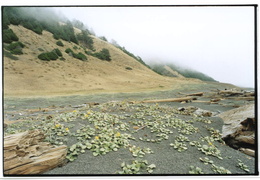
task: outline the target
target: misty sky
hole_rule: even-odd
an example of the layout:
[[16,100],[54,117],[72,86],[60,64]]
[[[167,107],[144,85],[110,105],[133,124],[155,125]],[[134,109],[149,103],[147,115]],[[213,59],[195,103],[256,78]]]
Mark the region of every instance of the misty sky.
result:
[[231,7],[212,7],[208,6],[204,7],[197,7],[192,7],[71,7],[55,8],[56,11],[63,14],[71,20],[76,19],[82,21],[89,29],[93,29],[97,36],[105,36],[110,42],[113,38],[120,46],[124,46],[127,50],[140,57],[146,62],[154,61],[171,62],[200,71],[212,77],[218,81],[224,82],[246,87],[254,87],[254,7],[239,6]]

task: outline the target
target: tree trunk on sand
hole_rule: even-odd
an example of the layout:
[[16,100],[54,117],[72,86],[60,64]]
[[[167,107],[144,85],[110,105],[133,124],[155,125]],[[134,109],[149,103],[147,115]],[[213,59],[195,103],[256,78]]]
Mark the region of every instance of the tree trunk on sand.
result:
[[41,131],[37,130],[33,130],[11,135],[4,137],[4,175],[18,175],[35,174],[39,174],[47,171],[56,167],[64,164],[66,160],[67,148],[65,145],[61,146],[53,146],[46,142],[42,142],[44,139],[44,135]]

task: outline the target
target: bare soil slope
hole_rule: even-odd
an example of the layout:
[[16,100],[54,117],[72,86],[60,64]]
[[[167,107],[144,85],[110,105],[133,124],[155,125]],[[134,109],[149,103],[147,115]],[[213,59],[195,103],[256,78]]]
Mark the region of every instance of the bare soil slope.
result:
[[[20,96],[43,95],[56,95],[79,94],[98,92],[124,92],[165,89],[170,89],[178,87],[184,84],[193,84],[202,83],[201,81],[193,79],[164,77],[157,74],[120,50],[107,42],[93,36],[94,46],[97,52],[106,47],[110,53],[112,61],[109,62],[100,60],[92,56],[87,55],[88,60],[84,62],[74,58],[65,53],[65,48],[70,48],[76,53],[81,52],[85,54],[83,48],[76,44],[63,41],[64,47],[56,45],[57,40],[54,39],[51,33],[44,31],[41,36],[21,26],[15,26],[11,25],[10,27],[15,33],[19,37],[19,41],[26,46],[23,50],[24,54],[18,56],[20,60],[13,60],[4,56],[4,96]],[[37,56],[43,52],[51,51],[55,48],[59,48],[66,60],[46,61],[39,60]],[[132,68],[132,70],[127,70],[126,67]],[[73,49],[75,45],[79,49]]]

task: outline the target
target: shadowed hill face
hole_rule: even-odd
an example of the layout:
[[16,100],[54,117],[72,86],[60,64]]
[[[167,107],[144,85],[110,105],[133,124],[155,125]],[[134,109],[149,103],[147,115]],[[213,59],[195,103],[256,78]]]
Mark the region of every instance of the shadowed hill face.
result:
[[[137,91],[163,89],[168,89],[180,86],[189,83],[200,83],[200,81],[166,77],[161,76],[154,72],[125,53],[123,51],[107,42],[93,36],[92,37],[94,44],[95,52],[98,52],[104,48],[108,49],[111,57],[111,61],[103,61],[93,56],[86,54],[84,48],[72,42],[61,40],[64,46],[59,46],[56,44],[58,40],[54,39],[52,33],[45,31],[40,35],[21,26],[10,25],[9,28],[13,30],[15,34],[19,37],[19,41],[26,45],[23,49],[23,54],[15,56],[19,58],[16,61],[9,57],[4,56],[4,95],[46,95],[75,94],[99,92],[118,92]],[[38,55],[44,52],[49,52],[57,48],[60,50],[65,60],[45,61],[38,59]],[[75,53],[82,53],[87,57],[87,61],[82,61],[71,56],[64,51],[69,48]]]

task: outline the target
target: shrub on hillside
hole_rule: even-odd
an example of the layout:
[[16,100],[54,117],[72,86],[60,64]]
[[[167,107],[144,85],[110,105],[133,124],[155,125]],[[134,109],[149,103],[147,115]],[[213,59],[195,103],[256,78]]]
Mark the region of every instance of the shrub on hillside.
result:
[[64,51],[68,54],[71,53],[71,56],[74,52],[69,48],[68,48]]
[[20,42],[12,42],[11,44],[5,47],[5,49],[9,50],[12,54],[19,55],[23,54],[22,49],[23,47],[24,49],[24,44],[23,44]]
[[86,54],[89,55],[93,56],[93,53],[90,51],[85,51]]
[[51,59],[49,58],[47,53],[42,53],[38,55],[38,57],[40,60],[44,60],[49,61]]
[[14,49],[10,51],[12,54],[19,55],[23,54],[22,49]]
[[18,41],[19,42],[13,42],[5,48],[8,50],[12,50],[18,48],[24,48],[25,47],[24,44]]
[[87,60],[87,57],[83,54],[80,52],[78,54],[74,54],[74,56],[73,57],[83,61]]
[[59,46],[63,47],[65,45],[61,42],[63,41],[58,41],[55,43]]
[[84,54],[80,52],[77,54],[73,52],[70,48],[67,48],[65,51],[66,53],[73,57],[83,61],[87,60],[87,58]]
[[111,61],[111,57],[108,49],[103,48],[100,52],[97,53],[93,53],[93,56],[97,57],[97,58],[102,60]]
[[57,48],[52,51],[58,55],[58,56],[62,57],[63,56],[61,52],[58,48]]
[[23,20],[21,23],[21,25],[30,30],[31,30],[36,33],[40,35],[42,34],[42,30],[43,30],[42,26],[39,21],[35,20],[37,19],[30,18],[27,20]]
[[5,50],[4,51],[4,56],[9,58],[13,60],[19,60],[19,58],[18,57],[13,55],[12,53]]
[[100,38],[100,39],[107,42],[107,40],[105,36],[98,37]]
[[93,44],[94,43],[92,39],[89,35],[89,32],[85,30],[84,30],[79,34],[77,34],[77,39],[87,48],[92,50],[94,49]]
[[51,61],[52,60],[57,60],[59,58],[57,54],[53,51],[51,52],[49,52],[47,53]]
[[[57,40],[60,38],[59,35],[55,34],[53,34],[53,38]],[[58,45],[57,42],[56,44]]]
[[53,60],[57,60],[59,58],[57,54],[53,51],[51,52],[47,52],[39,54],[38,57],[39,59],[47,61]]
[[6,43],[10,43],[14,41],[18,41],[19,39],[14,32],[10,29],[4,29],[3,32],[3,42]]
[[[8,29],[10,24],[10,22],[6,13],[3,13],[2,16],[2,28],[4,29]],[[4,9],[4,11],[5,11],[5,10]]]

